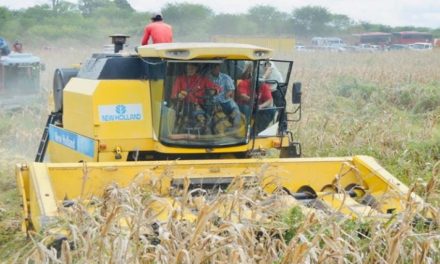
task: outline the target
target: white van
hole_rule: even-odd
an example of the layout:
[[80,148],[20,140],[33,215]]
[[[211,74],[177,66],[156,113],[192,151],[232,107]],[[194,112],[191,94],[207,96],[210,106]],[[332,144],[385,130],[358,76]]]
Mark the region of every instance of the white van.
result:
[[431,50],[433,49],[433,45],[430,43],[418,42],[420,43],[414,43],[409,45],[409,48],[412,50],[422,51],[427,50]]
[[311,43],[312,43],[312,47],[319,49],[333,50],[340,51],[344,50],[346,45],[341,38],[333,37],[313,37]]

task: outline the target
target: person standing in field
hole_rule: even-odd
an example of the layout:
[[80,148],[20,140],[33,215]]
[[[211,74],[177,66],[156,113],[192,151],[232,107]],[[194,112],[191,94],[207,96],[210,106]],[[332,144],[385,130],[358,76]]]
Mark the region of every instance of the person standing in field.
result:
[[169,43],[173,41],[173,36],[172,27],[168,24],[165,23],[161,14],[155,14],[151,19],[151,23],[146,26],[144,30],[144,34],[141,43],[143,45],[147,45],[149,41],[150,37],[151,39],[153,44],[162,43]]
[[1,36],[0,38],[0,56],[5,56],[9,55],[10,51],[9,47],[6,41],[7,40],[4,40]]
[[22,43],[17,40],[18,41],[15,41],[12,47],[13,48],[13,52],[16,53],[23,53],[23,47]]

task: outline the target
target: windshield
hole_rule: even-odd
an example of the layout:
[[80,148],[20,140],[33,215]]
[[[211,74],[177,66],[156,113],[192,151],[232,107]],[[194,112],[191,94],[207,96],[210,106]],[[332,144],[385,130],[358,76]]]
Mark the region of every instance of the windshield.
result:
[[[173,145],[193,147],[209,147],[247,144],[250,127],[250,118],[254,95],[251,91],[254,87],[251,73],[246,77],[246,65],[254,65],[253,61],[235,60],[213,60],[201,61],[168,61],[167,66],[163,93],[160,97],[153,95],[160,92],[152,89],[153,97],[161,101],[154,104],[160,106],[158,122],[153,122],[159,126],[158,132],[160,141],[167,145]],[[243,98],[238,91],[238,87],[245,87],[248,91],[248,98]]]

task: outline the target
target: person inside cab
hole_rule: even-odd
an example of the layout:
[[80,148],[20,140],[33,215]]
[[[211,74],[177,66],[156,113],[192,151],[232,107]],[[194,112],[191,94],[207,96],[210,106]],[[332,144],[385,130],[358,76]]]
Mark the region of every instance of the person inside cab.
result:
[[[255,128],[257,134],[267,128],[270,123],[273,119],[274,115],[273,104],[273,100],[270,86],[266,82],[260,81],[258,83],[258,95],[252,92],[252,87],[253,63],[247,63],[241,77],[241,80],[238,85],[238,104],[241,111],[247,116],[251,115],[253,110],[256,110],[257,112],[255,120]],[[253,98],[258,98],[254,105],[252,101]]]
[[273,101],[273,105],[277,107],[285,107],[285,102],[284,98],[285,88],[284,89],[280,87],[280,84],[284,83],[284,79],[281,73],[278,69],[273,61],[265,61],[260,64],[260,69],[261,77],[259,80],[267,83],[270,87],[272,95]]
[[185,70],[185,74],[178,76],[175,81],[172,88],[171,98],[179,101],[183,101],[187,103],[202,105],[204,102],[206,90],[213,89],[217,93],[219,88],[207,78],[199,73],[199,65],[195,63],[187,63]]
[[283,77],[279,70],[278,69],[272,61],[264,61],[264,62],[260,64],[260,73],[262,73],[261,80],[264,81],[268,81],[268,83],[270,87],[272,92],[273,92],[277,90],[277,83],[281,83],[284,82]]
[[[199,135],[211,135],[232,136],[245,133],[245,119],[242,115],[237,104],[234,100],[235,88],[232,78],[228,75],[221,72],[221,63],[187,63],[185,67],[185,74],[178,75],[173,84],[171,92],[171,99],[173,107],[176,112],[176,125],[173,133],[189,133]],[[182,136],[181,138],[187,139],[188,137]]]
[[[216,108],[217,112],[222,111],[223,114],[218,113],[214,116],[214,120],[215,124],[213,129],[219,133],[228,129],[218,129],[220,120],[230,119],[228,121],[232,128],[238,129],[241,124],[241,114],[239,108],[237,104],[233,99],[235,91],[235,87],[232,78],[228,75],[221,72],[221,63],[216,63],[212,64],[210,72],[208,78],[217,86],[219,91],[214,99],[214,103],[218,105]],[[222,127],[227,125],[224,121]]]
[[193,114],[196,110],[201,111],[206,111],[209,106],[210,98],[213,98],[218,92],[218,87],[206,77],[202,75],[198,72],[199,68],[199,64],[193,63],[187,63],[185,67],[185,73],[177,77],[173,85],[171,93],[171,98],[178,117],[175,132],[181,133],[187,130],[185,127],[189,127],[193,117]]

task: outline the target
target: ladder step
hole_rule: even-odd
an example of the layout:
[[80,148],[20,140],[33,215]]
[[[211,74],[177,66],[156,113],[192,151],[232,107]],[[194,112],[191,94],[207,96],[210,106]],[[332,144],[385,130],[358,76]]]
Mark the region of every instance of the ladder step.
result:
[[49,133],[49,126],[53,124],[62,117],[60,112],[55,112],[57,113],[52,112],[48,117],[41,140],[38,148],[37,153],[35,160],[35,162],[42,162],[44,159],[48,143]]

